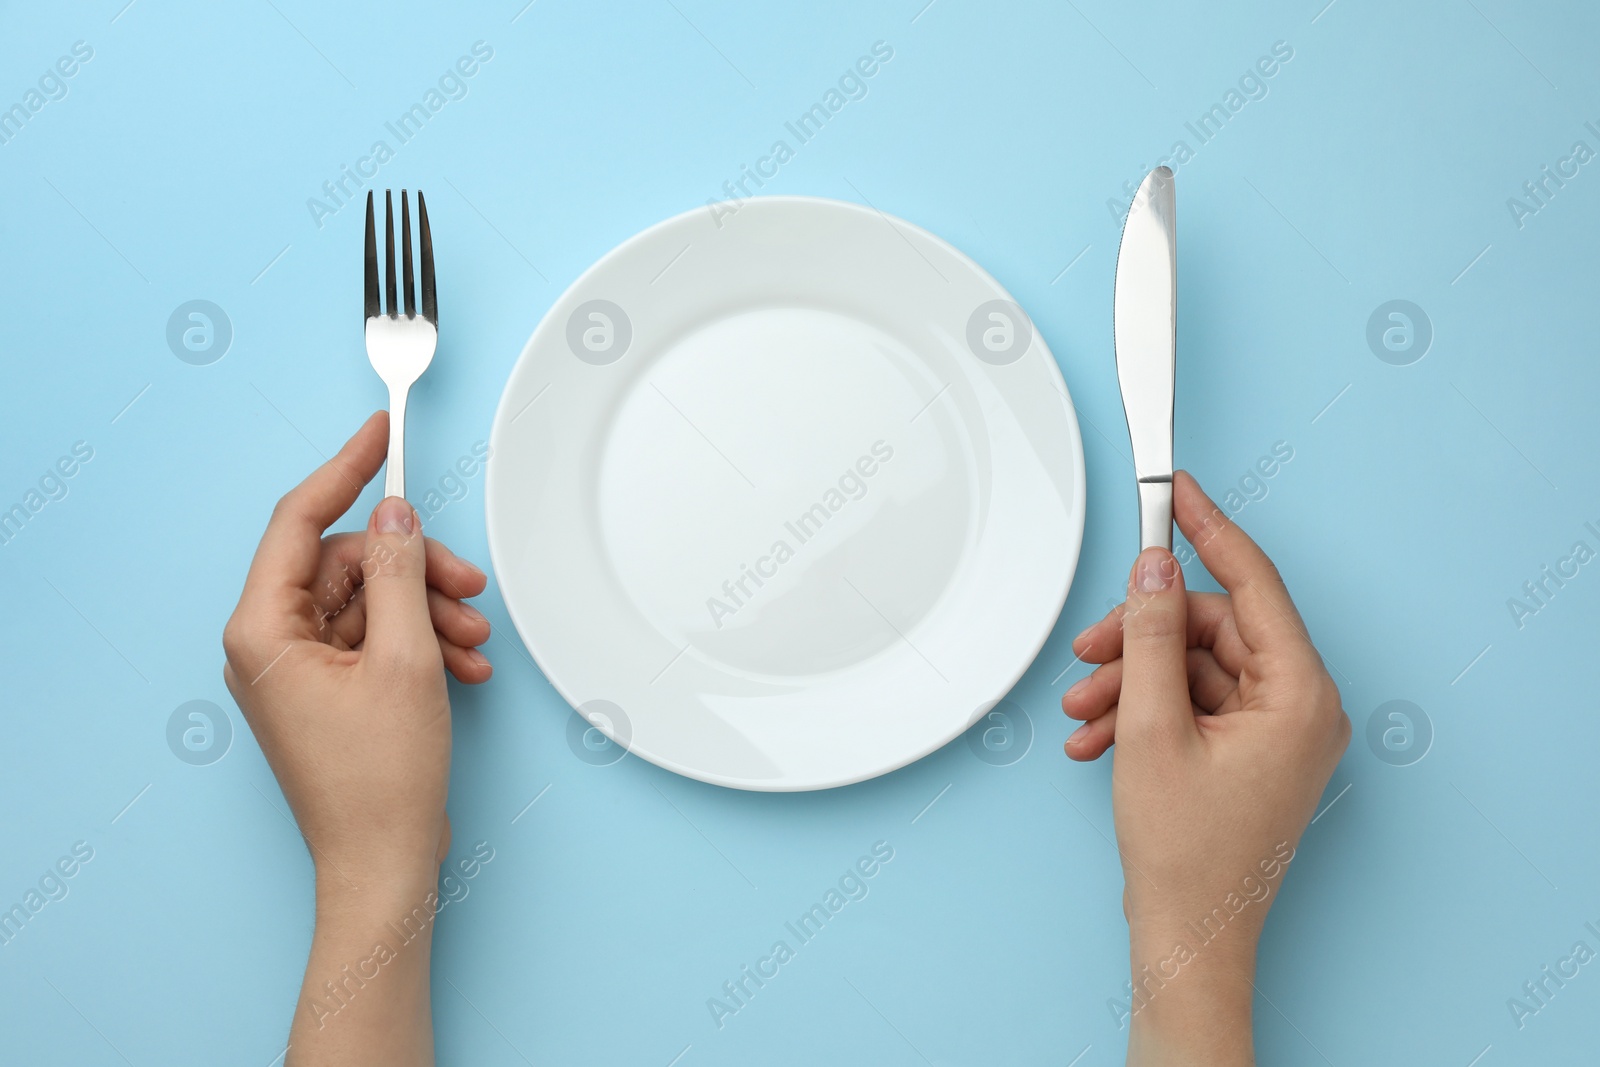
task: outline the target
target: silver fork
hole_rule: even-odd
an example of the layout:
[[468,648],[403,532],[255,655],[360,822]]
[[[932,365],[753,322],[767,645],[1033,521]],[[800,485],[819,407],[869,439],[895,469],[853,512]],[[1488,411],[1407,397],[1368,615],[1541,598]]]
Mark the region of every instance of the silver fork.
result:
[[387,313],[380,302],[373,192],[368,194],[365,245],[365,342],[370,363],[388,387],[390,402],[390,427],[384,495],[405,497],[404,452],[404,423],[408,390],[429,365],[436,351],[438,318],[431,232],[422,192],[418,192],[421,293],[421,316],[417,314],[411,246],[411,230],[406,190],[402,190],[401,211],[404,313],[398,308],[392,192],[385,190],[386,269],[385,288]]

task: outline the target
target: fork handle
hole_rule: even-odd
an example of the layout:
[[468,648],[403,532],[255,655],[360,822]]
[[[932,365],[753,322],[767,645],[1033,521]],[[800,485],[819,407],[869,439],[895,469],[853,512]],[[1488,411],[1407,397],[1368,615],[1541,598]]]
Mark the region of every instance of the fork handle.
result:
[[390,386],[390,421],[385,483],[385,496],[405,497],[404,441],[405,427],[405,416],[408,388],[398,388]]

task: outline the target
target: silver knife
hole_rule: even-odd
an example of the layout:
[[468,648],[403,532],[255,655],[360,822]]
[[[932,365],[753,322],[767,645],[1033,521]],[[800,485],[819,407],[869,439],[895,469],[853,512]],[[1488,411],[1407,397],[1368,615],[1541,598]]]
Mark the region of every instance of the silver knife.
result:
[[1164,165],[1148,173],[1138,189],[1125,220],[1117,264],[1114,297],[1114,341],[1118,375],[1133,453],[1139,498],[1140,548],[1172,546],[1176,291],[1174,174]]

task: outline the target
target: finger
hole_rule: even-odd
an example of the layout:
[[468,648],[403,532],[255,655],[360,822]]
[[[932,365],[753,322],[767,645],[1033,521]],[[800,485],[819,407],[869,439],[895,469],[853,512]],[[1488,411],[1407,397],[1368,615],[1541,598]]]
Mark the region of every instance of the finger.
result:
[[[1063,710],[1068,717],[1083,721],[1093,721],[1117,706],[1122,688],[1123,661],[1118,659],[1102,666],[1073,685],[1062,698]],[[1211,650],[1203,648],[1189,648],[1186,653],[1186,671],[1191,702],[1207,714],[1218,713],[1228,699],[1236,694],[1239,680],[1221,665]]]
[[1069,758],[1082,762],[1095,760],[1105,753],[1114,743],[1116,721],[1118,713],[1117,705],[1113,705],[1105,714],[1082,725],[1067,739],[1064,749]]
[[1231,692],[1214,708],[1210,709],[1208,718],[1216,718],[1225,716],[1242,709],[1243,705],[1239,690],[1236,688]]
[[[316,577],[311,587],[313,602],[319,617],[336,615],[349,605],[359,589],[365,556],[366,535],[362,531],[329,535],[322,540],[323,549]],[[424,538],[427,586],[457,599],[480,595],[488,583],[485,574],[470,562],[457,556],[443,544],[431,538]]]
[[1062,697],[1063,712],[1071,718],[1087,721],[1103,715],[1118,702],[1122,683],[1122,662],[1120,658],[1101,666],[1071,686]]
[[[491,626],[488,620],[473,607],[429,587],[426,594],[430,622],[436,634],[459,646],[471,648],[486,643],[491,635]],[[323,617],[319,624],[328,627],[326,634],[337,647],[356,648],[364,641],[366,629],[367,608],[363,590],[359,589],[338,614]]]
[[1173,554],[1162,548],[1149,548],[1140,553],[1130,575],[1128,605],[1122,620],[1123,639],[1122,680],[1119,707],[1124,730],[1132,729],[1139,734],[1174,736],[1194,733],[1187,677],[1187,607],[1182,572]]
[[1071,644],[1072,651],[1081,661],[1093,663],[1106,663],[1121,656],[1121,619],[1126,607],[1124,603],[1116,605],[1101,618],[1087,627],[1074,638]]
[[476,648],[459,646],[439,636],[438,642],[444,664],[449,673],[463,684],[476,685],[487,681],[493,675],[492,666],[484,655]]
[[[1234,623],[1231,600],[1227,594],[1204,592],[1188,592],[1187,597],[1188,626],[1187,637],[1189,646],[1213,649],[1223,666],[1237,675],[1250,651],[1239,637]],[[1073,650],[1084,662],[1107,663],[1123,655],[1122,617],[1127,607],[1123,604],[1116,607],[1103,618],[1084,630],[1073,642]]]
[[1212,714],[1219,713],[1227,700],[1237,692],[1238,678],[1223,667],[1210,649],[1192,648],[1187,651],[1187,671],[1192,702],[1202,710]]
[[427,598],[430,622],[435,633],[459,646],[473,648],[488,642],[491,632],[491,626],[487,619],[473,607],[434,589],[427,589]]
[[351,551],[349,539],[353,537],[364,543],[364,534],[339,534],[324,539],[324,551],[310,589],[312,608],[316,617],[319,634],[325,635],[330,629],[339,630],[340,617],[351,610],[360,594],[361,578],[361,564],[359,543]]
[[436,635],[441,661],[451,675],[464,684],[475,685],[488,681],[493,672],[492,666],[482,652],[475,648],[460,646],[441,636]]
[[1310,638],[1276,566],[1250,537],[1207,497],[1193,477],[1182,470],[1174,476],[1175,518],[1210,573],[1232,596],[1236,630],[1250,650],[1297,648],[1310,648]]
[[416,511],[401,497],[385,497],[374,510],[368,524],[364,552],[363,591],[367,627],[362,651],[405,661],[435,646],[425,581],[425,548]]
[[321,557],[321,535],[351,507],[362,490],[381,467],[386,454],[388,413],[380,411],[371,416],[334,456],[278,501],[248,572],[241,604],[281,592],[308,589],[316,576]]
[[424,537],[427,585],[456,600],[479,596],[487,587],[487,577],[484,571],[469,561],[457,555],[440,541]]
[[1213,593],[1189,593],[1189,647],[1209,650],[1220,665],[1236,678],[1243,669],[1250,651],[1237,632],[1232,600],[1228,595]]

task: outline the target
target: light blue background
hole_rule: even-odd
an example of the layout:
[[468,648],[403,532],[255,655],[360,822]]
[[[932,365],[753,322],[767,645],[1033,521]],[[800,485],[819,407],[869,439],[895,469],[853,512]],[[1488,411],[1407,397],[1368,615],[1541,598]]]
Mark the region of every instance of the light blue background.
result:
[[[693,0],[421,6],[98,0],[0,10],[0,106],[8,106],[79,39],[95,56],[0,152],[0,506],[10,507],[79,439],[95,456],[0,554],[5,738],[0,750],[0,906],[10,906],[78,839],[96,856],[0,955],[5,1063],[270,1064],[282,1051],[311,931],[311,869],[274,781],[222,684],[219,635],[272,502],[385,401],[359,345],[359,210],[314,223],[305,204],[480,39],[495,55],[376,179],[428,191],[437,240],[444,345],[412,399],[411,485],[426,485],[483,438],[519,347],[559,292],[598,256],[642,227],[712,198],[880,39],[895,57],[766,190],[860,199],[940,233],[991,271],[1029,311],[1058,358],[1084,425],[1090,515],[1079,573],[1059,628],[1014,693],[1036,734],[1019,763],[990,767],[960,742],[888,778],[822,795],[745,795],[681,779],[635,759],[594,768],[567,748],[568,710],[523,653],[491,585],[493,682],[455,691],[455,851],[486,839],[497,855],[439,922],[433,987],[441,1062],[457,1064],[1118,1064],[1127,1038],[1106,1006],[1126,981],[1126,937],[1109,803],[1109,766],[1068,763],[1058,694],[1078,676],[1068,639],[1118,597],[1135,540],[1134,495],[1112,358],[1109,308],[1118,226],[1106,203],[1183,138],[1196,153],[1181,169],[1179,460],[1219,495],[1282,440],[1295,455],[1239,519],[1276,556],[1339,683],[1356,732],[1268,924],[1255,1003],[1262,1063],[1492,1066],[1592,1060],[1600,964],[1590,965],[1519,1031],[1505,1002],[1600,922],[1600,732],[1593,664],[1600,619],[1600,563],[1590,564],[1519,630],[1505,602],[1600,524],[1595,297],[1600,163],[1590,163],[1520,228],[1505,203],[1600,121],[1599,13],[1589,5],[1478,0],[1135,6],[918,0],[758,5]],[[705,1004],[878,839],[896,850],[872,886],[720,1031]],[[220,763],[190,767],[166,747],[167,717],[192,698],[226,706],[236,734]],[[219,363],[180,363],[164,341],[172,309],[200,297],[226,308],[236,337]],[[1423,707],[1437,735],[1420,763],[1386,765],[1364,741],[1371,711],[1392,698]],[[1393,367],[1367,348],[1368,315],[1396,297],[1424,307],[1436,336],[1421,362]],[[1294,56],[1209,144],[1184,130],[1279,40]],[[481,474],[429,531],[486,563]]]

